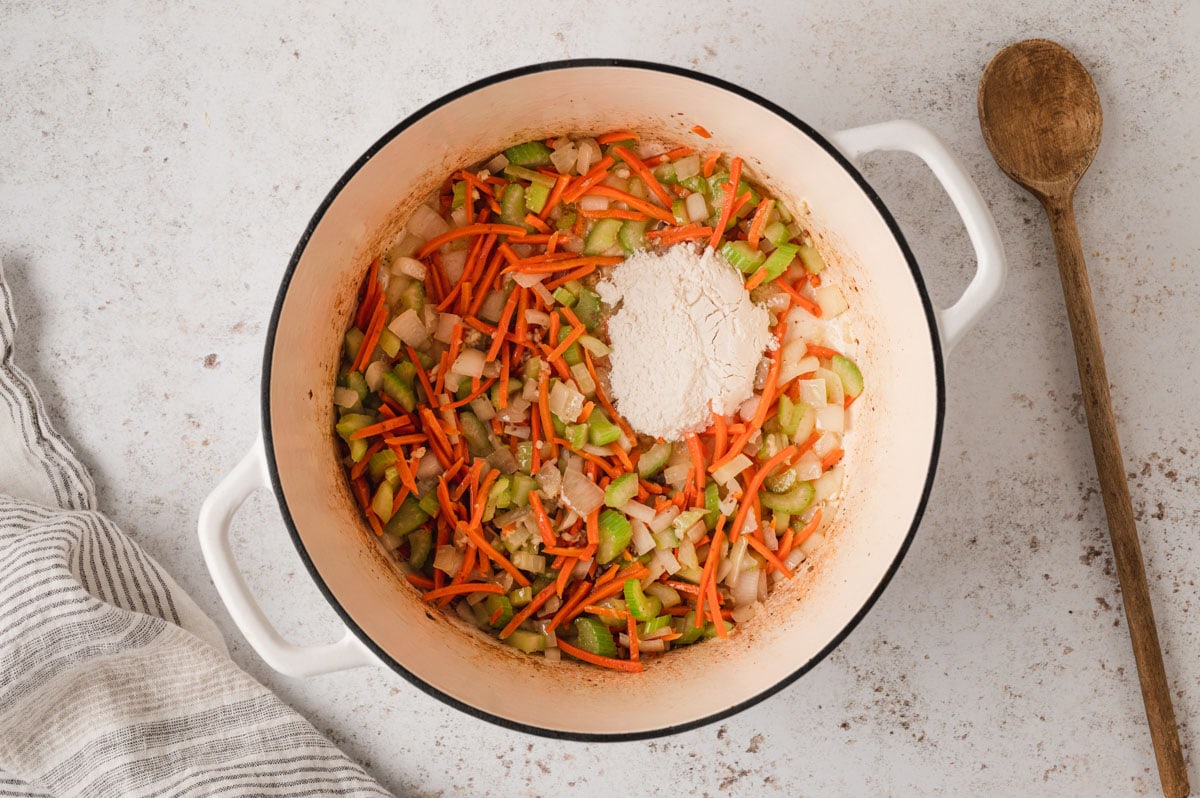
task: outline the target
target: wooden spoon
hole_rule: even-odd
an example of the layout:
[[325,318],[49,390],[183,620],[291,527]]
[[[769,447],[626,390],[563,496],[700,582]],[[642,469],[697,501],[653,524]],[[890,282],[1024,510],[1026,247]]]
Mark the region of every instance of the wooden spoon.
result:
[[1100,339],[1073,208],[1075,189],[1092,161],[1100,143],[1102,116],[1098,93],[1085,67],[1066,49],[1050,40],[1032,39],[1007,46],[994,57],[984,71],[979,87],[978,110],[984,138],[1001,170],[1041,201],[1051,226],[1070,325],[1093,450],[1145,706],[1164,794],[1170,798],[1184,798],[1190,790],[1167,682],[1114,419]]

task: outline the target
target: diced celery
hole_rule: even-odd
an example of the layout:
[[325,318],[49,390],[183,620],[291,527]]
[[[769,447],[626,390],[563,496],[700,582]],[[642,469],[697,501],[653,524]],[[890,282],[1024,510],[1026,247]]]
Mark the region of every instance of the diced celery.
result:
[[346,387],[353,389],[358,393],[360,401],[366,399],[370,391],[366,383],[364,375],[361,372],[356,371],[346,374]]
[[669,609],[682,603],[682,598],[678,591],[670,586],[660,582],[653,582],[644,589],[646,595],[653,595],[657,597],[662,601],[662,605],[664,609]]
[[501,211],[500,219],[503,223],[520,226],[524,226],[525,206],[525,190],[520,184],[510,183],[505,188],[500,199]]
[[381,330],[378,345],[388,357],[394,358],[399,352],[402,345],[400,338],[393,333],[389,329],[385,328]]
[[681,634],[681,637],[673,641],[673,645],[677,646],[682,645],[689,645],[700,639],[703,634],[703,627],[697,627],[695,624],[695,611],[689,611],[686,615],[679,619],[673,624],[673,628]]
[[369,447],[368,442],[364,439],[354,440],[349,442],[351,460],[356,463],[361,461],[365,455]]
[[440,503],[435,490],[429,489],[420,499],[418,503],[419,508],[428,516],[432,517],[437,515],[440,509]]
[[677,199],[672,202],[671,208],[671,212],[677,224],[682,225],[687,224],[691,221],[686,209],[686,201],[683,199]]
[[674,184],[679,182],[676,175],[674,163],[669,162],[665,162],[655,167],[652,171],[656,179],[663,184]]
[[352,361],[357,357],[358,351],[362,344],[365,336],[364,332],[355,327],[351,327],[347,332],[344,339],[344,347],[348,358]]
[[811,503],[815,494],[815,490],[812,482],[799,482],[785,493],[759,492],[761,507],[774,511],[797,515],[805,511]]
[[644,221],[627,220],[623,223],[618,234],[618,238],[621,248],[627,255],[644,248],[645,244],[644,233],[648,223]]
[[514,179],[519,179],[528,181],[532,184],[541,185],[548,188],[553,186],[555,182],[555,178],[527,168],[514,164],[509,164],[503,171],[506,176]]
[[519,629],[512,631],[512,634],[504,641],[509,645],[525,653],[534,653],[546,650],[546,639],[543,634],[536,632]]
[[611,508],[621,508],[636,496],[638,491],[638,474],[630,472],[622,475],[612,480],[605,490],[605,505]]
[[[788,242],[790,238],[790,233],[786,224],[780,221],[776,221],[768,224],[764,227],[762,235],[764,239],[778,247]],[[781,208],[781,204],[777,202],[775,208]]]
[[584,324],[586,329],[590,332],[594,330],[600,319],[601,305],[599,294],[590,289],[585,288],[579,292],[577,301],[574,311],[578,319]]
[[584,424],[567,425],[565,429],[565,438],[572,449],[579,451],[587,444],[589,427],[585,422]]
[[503,154],[510,164],[515,164],[519,166],[538,166],[550,163],[550,157],[552,150],[540,141],[530,141],[515,145],[505,150]]
[[577,299],[576,295],[564,287],[560,286],[552,294],[555,301],[562,305],[569,307],[573,306]]
[[795,435],[806,411],[806,406],[802,404],[793,402],[785,392],[779,396],[778,411],[775,417],[781,432],[790,438]]
[[476,457],[485,457],[492,453],[493,449],[487,429],[474,413],[461,409],[458,414],[459,426],[463,436],[467,442],[470,453]]
[[406,411],[411,412],[416,409],[416,397],[414,389],[410,381],[406,382],[392,370],[383,374],[382,379],[381,390],[401,405]]
[[645,636],[664,628],[670,625],[672,618],[670,615],[659,615],[639,625],[638,630],[639,636]]
[[764,281],[768,282],[777,278],[791,265],[799,249],[798,245],[785,243],[778,246],[761,266],[766,272]]
[[626,517],[621,513],[612,509],[605,509],[599,514],[598,525],[599,539],[597,551],[597,562],[602,565],[610,563],[628,546],[632,538],[632,526]]
[[528,498],[529,494],[537,485],[536,480],[529,476],[518,472],[510,476],[511,484],[511,502],[513,506],[522,507],[528,505]]
[[368,461],[367,469],[373,481],[377,482],[382,479],[384,475],[384,471],[394,464],[397,458],[395,452],[390,449],[384,449],[374,454]]
[[707,198],[711,198],[712,194],[712,190],[708,181],[699,175],[695,175],[680,182],[680,184],[693,193],[700,192]]
[[400,302],[403,308],[413,310],[419,315],[423,313],[425,302],[425,287],[423,282],[413,280],[402,291],[400,295]]
[[627,579],[624,584],[624,595],[628,611],[637,621],[649,621],[656,617],[662,608],[662,600],[655,596],[646,596],[642,589],[639,581],[635,579]]
[[794,468],[784,466],[777,468],[765,478],[763,485],[771,492],[777,494],[786,493],[797,484],[797,475]]
[[533,182],[524,190],[524,204],[527,211],[537,214],[541,213],[548,199],[551,189],[543,183],[539,182]]
[[600,255],[616,244],[619,231],[622,225],[622,220],[618,219],[605,218],[596,220],[593,224],[585,239],[584,248],[584,255]]
[[594,409],[589,417],[587,422],[589,430],[588,436],[591,443],[597,446],[605,446],[618,440],[622,434],[619,427],[610,421],[605,413],[598,409]]
[[[519,394],[522,389],[522,385],[521,381],[514,378],[510,378],[507,383],[508,395],[510,398]],[[499,395],[501,384],[499,381],[491,388],[489,395],[493,404],[499,409]]]
[[673,445],[669,442],[657,442],[639,458],[637,465],[638,471],[641,478],[648,479],[659,473],[670,459],[673,451]]
[[386,530],[400,537],[404,537],[424,524],[430,517],[422,509],[418,500],[411,495],[405,498],[386,526]]
[[575,223],[578,217],[577,213],[574,211],[570,211],[562,214],[554,223],[555,228],[559,230],[566,230],[572,227]]
[[394,498],[394,494],[391,483],[383,480],[378,487],[372,501],[371,508],[382,523],[387,524],[393,516],[392,507]]
[[746,241],[728,241],[720,248],[720,254],[732,265],[745,273],[752,273],[765,261],[765,255],[759,251],[750,247]]
[[[484,607],[488,621],[493,628],[502,629],[511,619],[513,615],[513,605],[508,597],[500,594],[491,594],[482,603]],[[495,621],[491,620],[498,610],[500,614]]]
[[836,374],[842,381],[845,395],[853,398],[858,396],[862,392],[864,385],[863,377],[857,365],[851,360],[841,355],[835,355],[830,361],[830,370]]
[[519,471],[528,475],[531,470],[532,463],[533,443],[530,441],[521,441],[517,446],[516,457]]
[[340,436],[349,441],[350,436],[355,432],[374,423],[375,419],[373,416],[364,414],[348,413],[339,420],[336,425],[336,430]]
[[709,482],[705,489],[705,505],[706,513],[704,519],[706,529],[713,530],[718,522],[721,514],[719,505],[720,501],[719,490],[715,482]]
[[452,195],[451,210],[455,210],[464,207],[466,199],[468,187],[466,181],[458,181],[453,184]]
[[813,274],[819,274],[825,267],[825,263],[823,258],[814,246],[803,245],[799,247],[798,256],[806,269]]
[[612,634],[604,624],[594,618],[582,616],[575,620],[575,628],[578,636],[577,643],[581,649],[597,656],[612,657],[616,655],[616,646]]
[[[706,638],[712,638],[717,636],[716,626],[711,620],[705,623],[702,633],[702,636]],[[732,623],[728,621],[722,620],[721,623],[723,623],[727,632],[732,631],[734,627]]]
[[514,589],[509,592],[508,597],[512,607],[523,607],[527,605],[531,602],[533,595],[532,587],[527,586]]
[[408,536],[410,548],[409,564],[414,570],[419,571],[423,568],[432,548],[432,533],[426,529],[417,529]]
[[[582,352],[577,342],[573,343],[565,349],[562,357],[568,366],[574,366],[583,362],[583,357]],[[560,328],[558,344],[571,335],[571,328],[568,326],[564,326]]]

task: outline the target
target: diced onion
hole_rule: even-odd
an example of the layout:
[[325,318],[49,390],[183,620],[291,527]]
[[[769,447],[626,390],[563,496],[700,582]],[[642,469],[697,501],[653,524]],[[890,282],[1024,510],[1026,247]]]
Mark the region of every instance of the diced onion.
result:
[[434,568],[442,571],[447,574],[452,576],[456,574],[461,567],[464,555],[463,553],[458,551],[453,545],[444,545],[437,548],[433,565]]
[[333,395],[335,405],[342,408],[349,408],[355,406],[360,400],[359,394],[354,390],[350,388],[340,387],[335,387]]
[[543,274],[535,274],[519,272],[512,273],[513,281],[519,286],[525,288],[529,288],[542,283],[546,276]]
[[582,516],[586,516],[601,506],[604,498],[604,490],[600,488],[593,482],[581,473],[573,470],[568,470],[563,477],[562,492],[562,498],[565,504]]
[[842,405],[823,405],[816,410],[815,419],[816,429],[840,433],[844,431],[845,410]]
[[507,297],[503,291],[497,290],[489,293],[481,305],[477,314],[480,318],[492,323],[498,322],[501,316]]
[[587,368],[586,363],[578,363],[570,367],[570,371],[578,389],[584,396],[594,396],[596,389],[596,384]]
[[534,309],[527,309],[525,312],[525,317],[528,324],[540,326],[549,326],[550,322],[550,316],[546,312]]
[[815,493],[814,494],[813,503],[817,503],[836,494],[840,490],[842,483],[844,471],[843,466],[834,466],[820,478],[814,482]]
[[611,348],[599,339],[589,335],[584,335],[579,338],[579,344],[589,351],[592,354],[601,357],[611,354]]
[[550,598],[537,613],[538,618],[548,617],[554,614],[562,605],[562,601],[560,597],[554,594]]
[[364,377],[368,388],[372,391],[378,391],[382,383],[384,374],[387,370],[387,365],[385,361],[373,361],[365,370]]
[[496,417],[496,411],[490,400],[484,396],[480,396],[468,403],[470,408],[481,421],[489,421]]
[[632,541],[636,554],[640,556],[655,548],[656,544],[646,524],[641,520],[635,518],[631,520],[632,534]]
[[423,239],[406,230],[402,234],[397,242],[387,251],[387,257],[393,259],[401,257],[409,257],[416,253],[424,242]]
[[[450,220],[452,227],[456,228],[465,226],[466,222],[466,211],[465,207],[461,207],[452,211],[450,215]],[[449,242],[443,246],[450,247],[456,246],[459,242]]]
[[504,446],[500,446],[487,456],[486,460],[492,466],[496,468],[506,475],[515,473],[519,467],[515,457],[509,449]]
[[506,156],[501,153],[494,157],[485,165],[487,170],[493,174],[501,172],[509,165],[509,161]]
[[448,223],[435,211],[427,205],[420,205],[414,211],[406,225],[409,232],[427,241],[450,230]]
[[451,285],[457,283],[461,278],[465,270],[465,266],[468,255],[466,248],[461,250],[454,250],[442,253],[441,258],[441,264]]
[[599,161],[601,157],[601,151],[597,142],[592,137],[578,141],[576,144],[577,150],[576,171],[581,175],[589,171],[593,164]]
[[705,196],[699,192],[694,192],[688,196],[685,202],[686,213],[690,220],[695,221],[706,219],[710,215],[708,205]]
[[829,319],[836,317],[847,310],[849,306],[840,288],[836,285],[823,285],[815,290],[816,301],[822,312],[822,318]]
[[531,288],[538,296],[546,306],[553,306],[555,301],[552,295],[542,282],[540,281],[533,284]]
[[754,418],[761,400],[761,395],[754,394],[740,405],[738,409],[738,414],[742,421],[747,422]]
[[451,365],[450,371],[464,377],[477,378],[482,376],[485,359],[485,353],[480,350],[465,347]]
[[562,142],[561,146],[557,146],[550,157],[551,162],[557,171],[561,174],[568,174],[575,165],[578,159],[578,153],[576,145],[564,137],[556,141],[556,145]]
[[432,452],[427,452],[421,459],[418,464],[415,475],[417,479],[424,479],[439,476],[444,470],[440,462]]
[[396,273],[405,275],[419,281],[424,281],[427,271],[425,264],[411,257],[399,257],[394,260],[391,265],[391,270]]
[[681,158],[674,162],[674,166],[676,178],[680,181],[686,180],[700,174],[701,170],[700,157],[696,153],[688,156]]
[[731,617],[734,622],[738,623],[742,623],[749,620],[754,617],[761,608],[761,604],[756,601],[749,604],[737,606],[732,610]]
[[803,555],[807,557],[823,545],[825,539],[823,533],[817,532],[801,543],[799,548]]
[[514,550],[524,545],[533,535],[532,530],[526,525],[518,523],[526,517],[531,515],[532,511],[529,507],[522,507],[513,509],[495,517],[493,522],[502,528],[511,527],[501,535],[505,545]]
[[449,344],[453,336],[454,327],[462,322],[462,317],[451,313],[439,313],[437,326],[433,335],[434,339],[442,343]]
[[530,552],[522,550],[514,553],[511,559],[512,564],[521,570],[533,573],[542,573],[546,566],[546,558],[541,555],[534,554]]
[[631,518],[642,522],[648,524],[652,522],[656,515],[654,509],[635,500],[631,500],[619,509]]
[[691,466],[682,464],[680,465],[667,467],[663,472],[664,481],[673,488],[677,489],[681,489],[689,477]]
[[659,564],[668,575],[673,575],[683,568],[680,563],[676,558],[670,549],[656,549],[653,557],[653,561]]
[[798,381],[799,389],[799,401],[812,407],[819,407],[827,403],[827,391],[824,379],[816,378],[812,379],[802,380]]
[[798,481],[812,481],[818,479],[821,475],[822,471],[820,463],[820,459],[813,451],[809,450],[804,453],[795,463],[792,467]]
[[840,436],[832,431],[822,433],[814,443],[812,450],[817,457],[823,457],[838,447],[840,443]]
[[565,423],[575,423],[582,411],[585,401],[583,394],[567,383],[560,381],[555,383],[549,392],[548,401],[548,410]]
[[543,659],[548,662],[560,662],[562,657],[561,650],[557,647],[548,647],[543,652]]
[[742,473],[747,468],[753,464],[751,459],[744,454],[739,453],[730,461],[716,470],[712,474],[714,481],[721,485],[725,485]]
[[731,587],[735,584],[741,573],[742,565],[748,546],[748,542],[746,536],[739,536],[738,540],[731,546],[729,554],[723,561],[729,563],[729,569],[723,581]]
[[[793,549],[784,560],[784,564],[792,571],[805,559],[805,554],[803,550],[804,544]],[[783,576],[782,571],[778,575]],[[818,536],[814,533],[813,537]]]
[[734,607],[751,604],[758,600],[759,570],[756,566],[752,569],[741,571],[736,581],[732,586],[731,591]]
[[557,499],[560,493],[562,485],[562,474],[554,464],[548,462],[542,464],[535,476],[540,490],[547,498],[552,500]]
[[779,547],[779,541],[773,523],[765,523],[761,526],[764,544],[772,551],[777,551]]
[[591,195],[586,195],[579,200],[578,206],[580,210],[587,211],[607,210],[609,206],[609,199],[606,197]]
[[407,309],[399,315],[388,325],[388,329],[404,343],[418,349],[423,349],[429,346],[430,341],[428,333],[422,320],[415,310]]
[[671,526],[675,519],[681,512],[677,506],[672,505],[659,512],[649,524],[650,529],[652,533],[659,533]]

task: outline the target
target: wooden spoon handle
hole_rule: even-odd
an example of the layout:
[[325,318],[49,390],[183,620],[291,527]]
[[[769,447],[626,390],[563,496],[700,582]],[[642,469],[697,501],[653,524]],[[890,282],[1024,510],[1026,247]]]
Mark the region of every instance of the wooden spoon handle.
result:
[[1083,400],[1109,528],[1128,627],[1135,656],[1144,703],[1164,794],[1170,798],[1184,798],[1190,790],[1166,676],[1120,449],[1091,291],[1075,220],[1071,196],[1059,201],[1046,201],[1075,350]]

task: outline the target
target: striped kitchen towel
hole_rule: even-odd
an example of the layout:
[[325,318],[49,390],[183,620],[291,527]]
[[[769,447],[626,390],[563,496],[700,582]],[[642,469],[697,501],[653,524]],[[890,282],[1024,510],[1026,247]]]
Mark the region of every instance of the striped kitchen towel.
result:
[[216,626],[181,589],[133,540],[97,511],[92,479],[51,425],[31,383],[12,361],[15,320],[11,297],[0,266],[0,765],[0,796],[260,796],[389,795],[379,785],[290,708],[232,663]]

